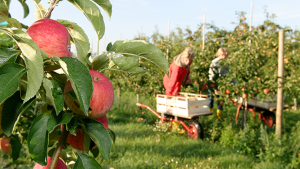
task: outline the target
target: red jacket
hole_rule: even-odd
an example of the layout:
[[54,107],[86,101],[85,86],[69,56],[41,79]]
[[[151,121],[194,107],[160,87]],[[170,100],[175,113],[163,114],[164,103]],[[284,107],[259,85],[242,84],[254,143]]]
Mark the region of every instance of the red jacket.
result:
[[166,95],[178,95],[178,94],[180,91],[181,85],[185,83],[186,82],[182,83],[184,79],[187,80],[190,73],[190,68],[188,68],[188,71],[186,68],[176,65],[174,61],[173,61],[169,68],[169,76],[167,75],[164,76],[163,83],[164,86],[166,91]]

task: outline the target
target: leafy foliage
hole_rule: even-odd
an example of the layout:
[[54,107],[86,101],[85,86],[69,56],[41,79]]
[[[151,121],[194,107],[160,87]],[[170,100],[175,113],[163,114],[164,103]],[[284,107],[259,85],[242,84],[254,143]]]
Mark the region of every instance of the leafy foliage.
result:
[[[66,147],[65,143],[68,133],[75,135],[78,128],[85,130],[86,136],[85,140],[92,140],[92,143],[98,147],[98,153],[93,153],[97,157],[99,152],[105,160],[109,159],[112,143],[116,139],[113,130],[107,131],[103,124],[95,120],[87,118],[90,108],[90,103],[93,92],[93,82],[89,70],[103,71],[106,70],[118,70],[124,72],[141,72],[142,68],[138,64],[139,58],[146,58],[165,71],[167,71],[168,65],[160,49],[151,44],[144,41],[135,41],[117,42],[110,53],[102,54],[90,59],[90,45],[89,40],[84,31],[76,22],[59,19],[58,22],[65,26],[69,33],[71,41],[76,47],[76,54],[72,57],[55,57],[49,58],[45,52],[37,47],[37,45],[23,28],[29,28],[10,16],[9,12],[10,0],[1,0],[0,7],[0,22],[8,21],[8,25],[0,27],[0,108],[0,125],[1,137],[5,135],[11,138],[12,154],[12,158],[15,162],[25,147],[27,148],[31,158],[36,162],[42,165],[47,164],[47,156],[61,151],[62,147]],[[78,8],[87,18],[95,30],[98,41],[103,37],[105,30],[105,26],[100,9],[101,7],[110,19],[112,12],[112,6],[109,0],[68,0],[68,2]],[[54,0],[49,3],[49,8],[41,4],[39,0],[35,0],[35,11],[34,15],[37,20],[46,18],[50,19],[53,10],[61,0]],[[74,168],[101,168],[99,163],[85,152],[78,154],[78,159],[72,159],[67,161],[77,161]],[[76,103],[82,110],[85,114],[79,115],[74,113],[67,105],[64,98],[64,94],[73,94]],[[74,92],[64,93],[64,88],[67,81],[70,81]],[[19,0],[23,7],[24,11],[24,19],[29,13],[29,8],[26,2]],[[56,148],[61,150],[50,153],[47,152]],[[61,126],[66,126],[66,131],[61,132]],[[53,162],[58,159],[52,159]]]

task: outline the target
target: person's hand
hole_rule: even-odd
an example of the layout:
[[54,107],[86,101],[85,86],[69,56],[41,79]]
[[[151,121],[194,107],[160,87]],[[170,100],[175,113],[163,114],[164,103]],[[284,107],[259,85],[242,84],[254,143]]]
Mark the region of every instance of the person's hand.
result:
[[221,92],[215,89],[214,90],[215,94],[221,94]]

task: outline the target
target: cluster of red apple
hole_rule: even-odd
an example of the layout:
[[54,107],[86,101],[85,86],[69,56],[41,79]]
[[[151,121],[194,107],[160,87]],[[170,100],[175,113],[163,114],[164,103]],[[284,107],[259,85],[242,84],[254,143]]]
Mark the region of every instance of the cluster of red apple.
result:
[[[42,49],[47,55],[50,58],[54,56],[61,57],[71,57],[70,46],[70,36],[68,31],[65,26],[58,22],[54,20],[50,19],[41,19],[33,24],[28,28],[27,32],[34,42],[37,44],[38,48]],[[93,83],[93,92],[92,97],[90,101],[90,111],[87,117],[94,119],[103,124],[108,131],[108,122],[106,114],[110,109],[113,103],[114,99],[114,92],[113,87],[109,79],[99,72],[93,70],[89,70],[92,77]],[[92,144],[92,140],[88,137],[83,128],[76,128],[76,137],[69,132],[67,139],[70,146],[78,150],[85,151],[89,150],[90,147],[84,146],[84,142],[86,142],[88,138]],[[67,105],[74,113],[84,115],[83,111],[80,109],[80,105],[73,101],[69,96],[65,94],[65,102]],[[11,154],[10,138],[3,136],[0,142],[1,150],[5,153]],[[69,92],[73,90],[70,81],[67,81],[64,91],[65,93]],[[37,163],[33,169],[48,168],[51,158],[47,157],[48,162],[47,166],[42,166]],[[56,168],[67,168],[65,164],[59,159]],[[95,148],[96,146],[92,147]]]

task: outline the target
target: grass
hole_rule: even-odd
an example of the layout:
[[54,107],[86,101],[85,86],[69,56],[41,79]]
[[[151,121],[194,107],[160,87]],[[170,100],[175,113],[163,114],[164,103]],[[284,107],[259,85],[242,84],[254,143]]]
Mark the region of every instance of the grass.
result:
[[[133,168],[144,169],[161,168],[218,168],[284,168],[281,164],[269,162],[258,162],[257,158],[239,153],[229,147],[225,147],[208,140],[191,140],[184,134],[154,130],[155,126],[155,122],[159,119],[149,111],[143,108],[139,108],[135,106],[136,101],[134,93],[124,93],[121,98],[116,100],[112,109],[107,115],[109,120],[109,128],[115,132],[116,136],[116,141],[112,150],[109,161],[98,159],[100,163],[115,168],[122,169]],[[148,98],[140,96],[141,103],[148,105],[155,109],[155,98]],[[236,109],[232,106],[227,113],[234,117]],[[213,116],[204,117],[202,120],[203,124],[209,118],[217,120],[214,114]]]
[[[113,106],[108,114],[109,128],[115,132],[116,139],[111,151],[109,160],[104,160],[99,156],[96,158],[99,163],[105,166],[109,166],[115,169],[172,169],[181,168],[198,169],[202,168],[235,169],[281,169],[288,168],[283,160],[269,160],[270,158],[263,160],[256,155],[257,151],[246,152],[252,148],[252,143],[259,143],[257,135],[260,132],[262,124],[257,115],[255,119],[251,118],[253,113],[249,112],[247,118],[247,128],[253,130],[242,137],[243,130],[240,128],[241,124],[242,111],[237,122],[235,123],[236,107],[229,105],[224,109],[222,120],[217,119],[216,114],[201,117],[200,121],[204,129],[204,140],[191,140],[184,134],[180,134],[174,130],[170,132],[160,129],[157,124],[159,121],[156,116],[145,108],[136,107],[136,97],[135,93],[123,92],[120,99],[116,98]],[[28,153],[27,145],[22,144],[21,155],[17,162],[12,162],[11,158],[0,151],[0,168],[4,167],[8,169],[15,168],[32,168],[34,164]],[[283,115],[283,134],[288,134],[294,131],[294,126],[297,126],[298,119],[300,119],[300,113],[285,111]],[[140,95],[140,102],[149,106],[155,110],[156,106],[156,102],[154,97],[147,97]],[[269,146],[273,149],[268,155],[272,157],[273,152],[285,150]],[[267,132],[275,133],[275,127],[267,128]],[[69,146],[66,150],[68,154],[72,154],[72,150]],[[292,145],[282,145],[282,146],[292,150]],[[277,159],[282,156],[276,156]]]

